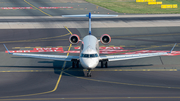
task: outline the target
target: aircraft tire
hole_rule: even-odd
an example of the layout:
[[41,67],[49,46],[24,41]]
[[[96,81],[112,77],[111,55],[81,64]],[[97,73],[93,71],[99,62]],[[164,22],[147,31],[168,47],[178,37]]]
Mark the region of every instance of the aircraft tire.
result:
[[72,61],[72,68],[75,68],[75,63],[76,62]]
[[103,61],[101,61],[101,68],[103,68]]
[[76,62],[76,67],[79,68],[79,61]]
[[108,64],[106,60],[105,64],[105,68],[109,67],[107,66]]

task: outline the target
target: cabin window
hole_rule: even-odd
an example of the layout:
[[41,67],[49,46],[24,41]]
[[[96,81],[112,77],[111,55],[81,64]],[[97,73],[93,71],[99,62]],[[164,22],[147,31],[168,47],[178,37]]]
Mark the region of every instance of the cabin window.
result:
[[96,57],[98,57],[98,54],[95,54]]
[[83,58],[84,57],[89,57],[89,54],[84,54]]
[[95,57],[95,54],[90,54],[90,57]]

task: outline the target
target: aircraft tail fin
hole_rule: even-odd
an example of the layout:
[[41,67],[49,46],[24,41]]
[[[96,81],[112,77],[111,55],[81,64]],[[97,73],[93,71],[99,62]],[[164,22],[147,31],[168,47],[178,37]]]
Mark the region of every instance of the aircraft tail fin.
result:
[[62,15],[62,17],[88,17],[89,19],[89,35],[91,35],[91,18],[94,17],[117,17],[119,15],[110,15],[96,14],[91,14],[89,11],[89,14],[73,15]]

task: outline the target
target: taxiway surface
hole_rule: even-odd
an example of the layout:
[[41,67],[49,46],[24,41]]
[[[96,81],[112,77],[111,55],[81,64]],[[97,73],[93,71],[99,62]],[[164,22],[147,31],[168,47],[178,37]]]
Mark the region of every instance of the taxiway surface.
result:
[[[180,56],[164,56],[130,60],[114,62],[108,62],[109,68],[100,68],[100,65],[92,71],[92,78],[86,77],[86,70],[83,70],[81,66],[79,69],[71,69],[71,62],[65,62],[49,60],[37,59],[13,56],[4,52],[5,50],[2,44],[0,47],[0,100],[45,100],[51,101],[54,100],[108,100],[126,100],[141,101],[161,100],[165,101],[174,100],[179,100],[180,96],[180,88],[179,75],[180,65],[179,60]],[[101,27],[96,28],[96,25],[92,29],[92,34],[98,38],[104,34],[109,34],[112,38],[112,42],[107,46],[120,46],[125,48],[123,49],[138,50],[136,49],[142,50],[146,49],[151,50],[170,50],[174,43],[179,43],[180,33],[180,28],[177,22],[179,22],[179,17],[151,18],[132,18],[130,19],[109,19],[108,22],[105,20],[101,20],[102,24],[98,19],[94,20],[94,24],[99,24]],[[0,36],[1,44],[5,43],[9,50],[31,49],[37,47],[63,47],[64,50],[75,50],[73,45],[71,48],[68,38],[72,32],[73,33],[77,34],[82,38],[87,34],[88,30],[87,26],[83,26],[88,23],[83,23],[81,19],[76,22],[72,21],[75,19],[67,19],[65,21],[60,18],[49,19],[34,18],[29,20],[17,19],[13,17],[5,20],[0,19],[0,23],[3,28],[0,29]],[[28,2],[34,6],[33,8],[41,6],[52,6],[60,5],[60,3],[42,3],[45,0],[17,0],[15,4],[10,0],[7,3],[3,2],[9,6],[29,6]],[[31,10],[0,10],[4,16],[12,15],[19,16],[17,15],[40,16],[48,16],[38,10],[38,9]],[[52,15],[88,13],[89,11],[81,10],[83,11],[71,10],[64,11],[61,9],[56,10],[44,10],[42,11]],[[82,5],[90,7],[90,12],[94,12],[93,10],[96,6],[85,3],[75,4],[68,2],[70,3],[61,3],[64,5],[71,5],[75,8],[74,4],[78,7]],[[112,24],[116,26],[115,22],[119,21],[126,23],[126,27],[119,27],[123,25],[109,28],[107,24]],[[48,26],[46,21],[50,23],[55,22],[59,24],[66,23],[66,25],[62,26]],[[101,8],[105,15],[110,11]],[[175,47],[175,51],[180,51],[179,44]],[[34,21],[37,24],[35,24],[29,28],[25,25],[27,24],[32,25]],[[61,54],[59,53],[42,53],[45,54]],[[80,28],[75,26],[83,24]],[[47,1],[45,2],[52,2],[52,0]],[[68,54],[71,55],[79,55],[77,54]],[[148,26],[145,24],[152,24]],[[170,22],[173,26],[170,26]],[[3,24],[8,26],[2,26]],[[14,24],[17,27],[13,27]],[[133,25],[132,23],[137,23]]]
[[[71,62],[66,62],[66,66],[63,67],[64,62],[50,60],[36,59],[13,56],[4,52],[5,50],[1,44],[1,57],[4,58],[0,60],[1,66],[1,74],[0,87],[1,91],[0,94],[2,99],[18,100],[22,99],[27,100],[46,100],[58,100],[62,99],[77,100],[81,99],[92,100],[96,99],[101,100],[117,100],[121,99],[125,100],[129,100],[129,96],[134,100],[145,100],[159,99],[168,100],[172,97],[176,98],[179,94],[179,67],[179,56],[165,56],[131,60],[114,62],[109,62],[109,68],[100,68],[100,64],[92,73],[92,77],[90,78],[86,77],[86,71],[79,69],[71,69]],[[111,45],[117,46],[124,45],[124,48],[129,49],[140,49],[146,47],[150,47],[151,50],[170,50],[174,42],[178,42],[179,36],[180,31],[178,31],[179,27],[162,27],[160,28],[145,28],[143,31],[142,28],[96,28],[92,29],[92,31],[96,37],[101,37],[99,36],[105,33],[109,33],[112,37],[112,41]],[[54,37],[66,34],[69,32],[65,29],[23,29],[13,30],[9,32],[9,30],[1,30],[2,40],[7,42],[6,44],[9,49],[28,49],[34,47],[51,47],[62,46],[67,51],[69,43],[67,39],[69,35],[63,37],[59,37],[55,38]],[[76,29],[72,29],[68,29],[73,33],[75,33],[82,37],[82,36],[87,35],[83,32],[87,30],[83,28]],[[34,40],[36,39],[45,38],[49,37],[53,37],[53,39],[39,40]],[[31,40],[28,42],[21,42],[21,40]],[[174,49],[179,51],[179,45]],[[47,54],[61,54],[59,53],[44,53]],[[61,75],[62,68],[65,68],[64,71]],[[152,48],[155,45],[160,47]],[[163,45],[168,45],[165,47],[161,47]],[[151,71],[151,69],[157,69],[157,70]],[[60,81],[58,81],[60,76],[61,76]],[[15,36],[13,37],[7,37],[9,36]],[[72,46],[71,50],[74,50]],[[51,32],[53,34],[48,34]],[[159,69],[161,71],[156,71]],[[145,70],[149,69],[149,71]]]
[[[87,12],[91,12],[99,14],[107,14],[107,13],[111,14],[115,14],[115,12],[105,9],[101,7],[96,8],[98,7],[97,6],[84,1],[85,0],[0,0],[0,10],[1,16],[60,16],[64,14],[86,14]],[[20,7],[19,9],[15,8],[13,9],[7,7],[9,7]],[[62,8],[55,9],[51,7],[60,7]],[[32,7],[32,9],[26,8],[22,8],[25,7]],[[41,7],[49,7],[45,9],[46,8],[41,9]]]

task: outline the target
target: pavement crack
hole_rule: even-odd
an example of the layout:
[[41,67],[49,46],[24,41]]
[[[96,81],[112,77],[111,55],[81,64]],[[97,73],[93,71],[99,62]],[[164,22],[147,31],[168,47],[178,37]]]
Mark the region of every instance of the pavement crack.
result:
[[162,64],[163,66],[164,64],[162,60],[161,56],[159,56]]

